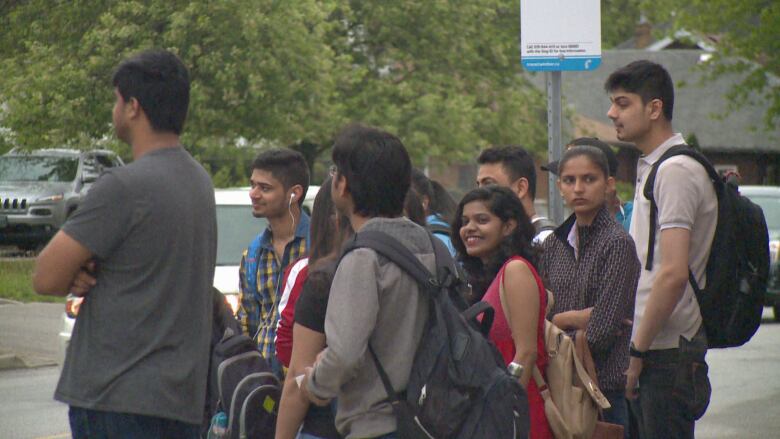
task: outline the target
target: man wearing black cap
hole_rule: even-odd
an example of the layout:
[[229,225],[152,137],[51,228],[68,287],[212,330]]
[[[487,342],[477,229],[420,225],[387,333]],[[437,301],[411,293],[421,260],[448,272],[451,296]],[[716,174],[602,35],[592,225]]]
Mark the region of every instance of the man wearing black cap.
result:
[[[584,145],[596,147],[602,151],[607,159],[610,177],[616,177],[618,165],[618,161],[616,156],[608,144],[594,137],[580,137],[569,142],[566,146],[567,149],[576,146]],[[633,204],[632,202],[621,203],[616,191],[608,189],[607,198],[607,205],[609,210],[622,225],[627,232],[629,229]],[[558,174],[558,161],[554,161],[540,167],[541,169],[552,173],[557,176]]]

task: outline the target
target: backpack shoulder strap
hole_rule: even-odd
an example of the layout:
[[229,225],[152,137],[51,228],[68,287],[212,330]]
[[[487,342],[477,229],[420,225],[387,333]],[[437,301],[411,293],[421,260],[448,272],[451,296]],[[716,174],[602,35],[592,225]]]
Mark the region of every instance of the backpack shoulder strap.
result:
[[[435,285],[438,283],[437,279],[419,260],[414,254],[396,239],[386,233],[378,231],[357,232],[344,248],[341,257],[358,248],[370,248],[385,257],[398,266],[405,272],[414,278],[419,284],[426,285]],[[434,252],[436,248],[434,244]]]
[[248,285],[256,296],[257,292],[257,271],[259,263],[259,256],[263,233],[256,236],[249,246],[247,251],[245,271],[246,280]]
[[[428,270],[410,250],[393,237],[380,231],[364,231],[354,235],[353,239],[349,240],[342,252],[341,257],[358,248],[370,248],[390,260],[413,278],[421,286],[427,285],[432,286],[438,285],[437,277]],[[369,342],[368,349],[388,397],[389,402],[394,403],[401,400],[401,395],[395,391],[386,372],[373,348]],[[441,250],[436,245],[437,239],[429,235],[433,246],[438,268]],[[444,252],[449,256],[447,248],[440,244]]]
[[649,271],[653,269],[653,263],[658,213],[657,205],[654,196],[654,187],[657,173],[660,166],[663,162],[672,157],[680,155],[688,156],[694,159],[702,165],[712,181],[715,188],[716,194],[719,198],[721,191],[720,184],[722,182],[716,171],[707,159],[700,153],[688,145],[682,144],[673,146],[662,155],[652,166],[644,185],[643,192],[644,197],[650,202],[650,222],[647,255],[645,265],[645,269]]

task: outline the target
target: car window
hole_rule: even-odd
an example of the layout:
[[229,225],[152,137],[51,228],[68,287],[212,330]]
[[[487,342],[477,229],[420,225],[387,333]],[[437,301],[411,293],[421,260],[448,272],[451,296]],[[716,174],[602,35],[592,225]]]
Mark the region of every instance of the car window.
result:
[[267,227],[267,220],[263,218],[256,218],[252,216],[251,207],[247,205],[216,205],[218,237],[216,265],[239,265],[243,251],[247,248],[253,239]]
[[771,230],[780,230],[780,198],[771,196],[753,195],[748,195],[748,198],[762,208],[767,223],[767,227]]
[[96,155],[96,159],[99,164],[103,168],[110,168],[116,166],[116,162],[113,161],[109,156],[103,155]]
[[100,170],[100,164],[95,155],[85,155],[83,162],[83,174],[99,174]]
[[47,181],[58,182],[73,181],[76,177],[78,166],[78,159],[71,157],[13,155],[13,156],[0,156],[0,181]]

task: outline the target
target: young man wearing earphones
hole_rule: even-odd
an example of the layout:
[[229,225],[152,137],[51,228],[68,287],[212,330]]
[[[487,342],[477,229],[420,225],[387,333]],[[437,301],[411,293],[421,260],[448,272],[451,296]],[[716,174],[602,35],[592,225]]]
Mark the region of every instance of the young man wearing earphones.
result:
[[303,156],[295,151],[283,148],[264,151],[255,158],[250,179],[251,187],[250,193],[253,217],[267,219],[268,227],[255,238],[243,254],[240,266],[240,304],[237,316],[245,333],[256,340],[263,356],[267,359],[276,373],[281,377],[282,367],[275,355],[275,335],[279,318],[278,307],[284,273],[288,266],[308,252],[309,218],[301,209],[309,184],[309,168]]

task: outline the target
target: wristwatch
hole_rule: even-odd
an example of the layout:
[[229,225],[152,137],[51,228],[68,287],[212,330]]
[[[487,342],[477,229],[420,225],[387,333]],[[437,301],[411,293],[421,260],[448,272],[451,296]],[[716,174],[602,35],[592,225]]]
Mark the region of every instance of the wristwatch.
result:
[[647,355],[647,351],[639,351],[635,346],[633,342],[631,342],[629,348],[629,353],[631,357],[639,358],[640,359],[644,359]]
[[512,376],[519,379],[523,373],[524,367],[523,365],[513,361],[508,364],[507,369],[508,373]]

